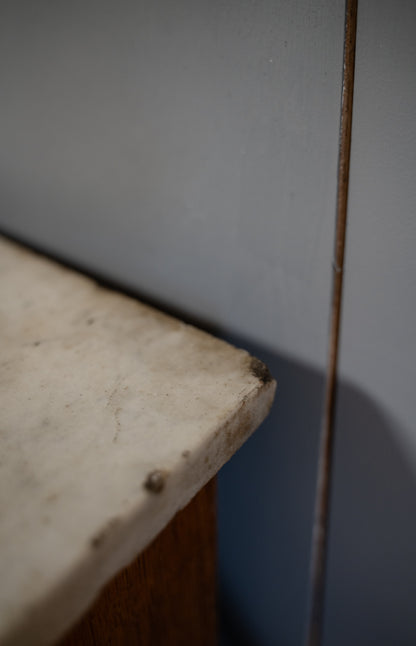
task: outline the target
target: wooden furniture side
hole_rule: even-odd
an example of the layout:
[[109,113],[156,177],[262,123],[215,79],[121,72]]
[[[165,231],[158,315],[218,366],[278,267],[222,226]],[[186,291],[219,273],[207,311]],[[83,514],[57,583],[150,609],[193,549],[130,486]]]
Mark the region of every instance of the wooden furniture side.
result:
[[59,642],[58,646],[91,646],[95,645],[122,646],[167,646],[172,645],[213,646],[217,643],[216,606],[216,481],[214,477],[184,509],[179,512],[162,532],[134,562],[119,573],[104,589],[90,610],[70,632]]

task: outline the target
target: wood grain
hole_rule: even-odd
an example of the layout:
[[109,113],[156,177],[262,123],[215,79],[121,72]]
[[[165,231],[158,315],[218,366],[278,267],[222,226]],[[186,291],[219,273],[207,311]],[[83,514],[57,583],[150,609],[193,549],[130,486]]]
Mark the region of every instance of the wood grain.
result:
[[59,642],[58,646],[145,646],[172,645],[214,646],[216,642],[216,481],[215,477],[203,488],[184,510],[180,511],[165,529],[135,561],[116,576],[105,588],[86,616]]

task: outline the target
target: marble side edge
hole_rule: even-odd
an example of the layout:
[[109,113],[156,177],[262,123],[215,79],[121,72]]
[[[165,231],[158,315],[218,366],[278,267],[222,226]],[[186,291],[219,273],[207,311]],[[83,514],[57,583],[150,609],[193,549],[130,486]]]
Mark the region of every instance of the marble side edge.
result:
[[[244,351],[233,348],[227,344],[150,308],[143,306],[143,312],[158,324],[162,321],[162,334],[166,326],[168,343],[166,347],[173,357],[180,356],[181,344],[196,344],[197,360],[205,360],[199,344],[220,356],[226,355],[224,366],[210,368],[209,361],[204,368],[201,389],[206,384],[215,395],[215,380],[223,377],[230,365],[230,390],[236,381],[234,396],[218,411],[218,416],[208,416],[206,426],[202,424],[198,432],[185,429],[179,439],[176,454],[160,450],[160,468],[163,473],[163,460],[168,458],[166,484],[160,492],[157,487],[137,496],[137,500],[115,515],[105,510],[98,517],[102,519],[94,528],[94,532],[79,550],[67,569],[58,568],[52,584],[45,586],[25,604],[17,615],[4,621],[0,618],[0,641],[3,646],[31,646],[52,644],[77,620],[93,601],[104,584],[140,552],[217,472],[267,416],[274,398],[276,383],[264,365]],[[69,298],[62,294],[72,280],[82,289],[88,289],[92,281],[0,238],[0,253],[2,248],[19,263],[22,258],[30,272],[32,255],[43,279],[56,276],[57,298]],[[111,306],[106,321],[108,325],[123,307],[134,322],[132,299],[102,289],[99,296],[99,308],[103,309],[107,298]],[[121,425],[116,413],[122,409],[115,404],[111,408],[112,422]],[[135,347],[126,335],[126,354]],[[105,350],[109,334],[106,327],[102,333]],[[201,405],[201,415],[208,415],[209,407]],[[192,353],[184,361],[189,361],[195,371]],[[199,408],[194,401],[194,415],[197,420]],[[163,444],[163,426],[158,420],[161,438]],[[139,477],[143,478],[145,467],[141,465]],[[159,402],[164,391],[156,394]],[[188,440],[194,442],[190,452]],[[51,354],[49,360],[53,363],[55,355]],[[72,437],[67,435],[65,441],[70,442]],[[117,348],[116,357],[123,349]],[[103,504],[99,497],[96,504]]]
[[[97,559],[93,556],[87,557],[77,565],[70,577],[60,582],[46,598],[39,600],[39,604],[15,626],[11,626],[7,634],[2,635],[1,646],[42,646],[53,645],[84,613],[93,602],[105,584],[124,567],[130,563],[165,527],[179,510],[186,506],[198,491],[205,485],[245,442],[267,416],[273,402],[276,385],[274,380],[266,385],[263,385],[247,399],[244,410],[239,411],[229,419],[209,446],[203,448],[193,462],[187,474],[179,475],[172,479],[169,495],[168,510],[162,515],[154,516],[151,499],[144,517],[142,512],[128,519],[123,526],[108,539],[99,557],[101,563],[105,560],[105,568],[97,578]],[[131,538],[137,535],[138,526],[142,527],[146,522],[149,528],[146,537],[139,546]]]

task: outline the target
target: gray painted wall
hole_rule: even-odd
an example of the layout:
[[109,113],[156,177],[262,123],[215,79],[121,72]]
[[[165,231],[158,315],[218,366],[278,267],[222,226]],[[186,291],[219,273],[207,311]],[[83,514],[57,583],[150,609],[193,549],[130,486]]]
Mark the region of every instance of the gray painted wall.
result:
[[332,241],[343,25],[343,2],[280,1],[132,0],[77,1],[71,2],[2,2],[0,23],[1,125],[2,151],[0,161],[4,224],[55,250],[210,321],[320,366],[325,355],[330,268],[327,260]]
[[327,645],[413,646],[416,642],[416,393],[416,181],[416,41],[415,36],[416,4],[410,0],[393,3],[383,0],[367,0],[359,4],[356,76],[354,102],[345,286],[340,365],[341,386],[339,391],[336,466],[330,558]]

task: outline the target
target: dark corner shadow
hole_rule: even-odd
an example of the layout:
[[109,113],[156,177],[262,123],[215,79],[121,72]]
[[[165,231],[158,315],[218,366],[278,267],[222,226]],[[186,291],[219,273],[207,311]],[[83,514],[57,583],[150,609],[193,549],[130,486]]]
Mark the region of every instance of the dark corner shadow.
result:
[[324,381],[324,375],[312,367],[235,335],[227,335],[226,340],[249,351],[267,364],[278,384],[275,402],[268,418],[222,470],[219,475],[218,500],[219,532],[219,575],[221,636],[224,646],[300,646],[302,642],[306,609],[309,562],[318,444]]
[[[304,642],[316,469],[324,380],[323,374],[311,367],[240,338],[228,336],[227,340],[245,348],[266,362],[278,383],[276,400],[269,418],[223,469],[219,477],[219,567],[221,619],[224,646],[302,646]],[[416,615],[413,608],[416,595],[416,476],[414,463],[400,442],[403,432],[382,406],[349,381],[341,380],[338,386],[335,447],[329,543],[325,635],[325,646],[414,645],[416,641]]]

